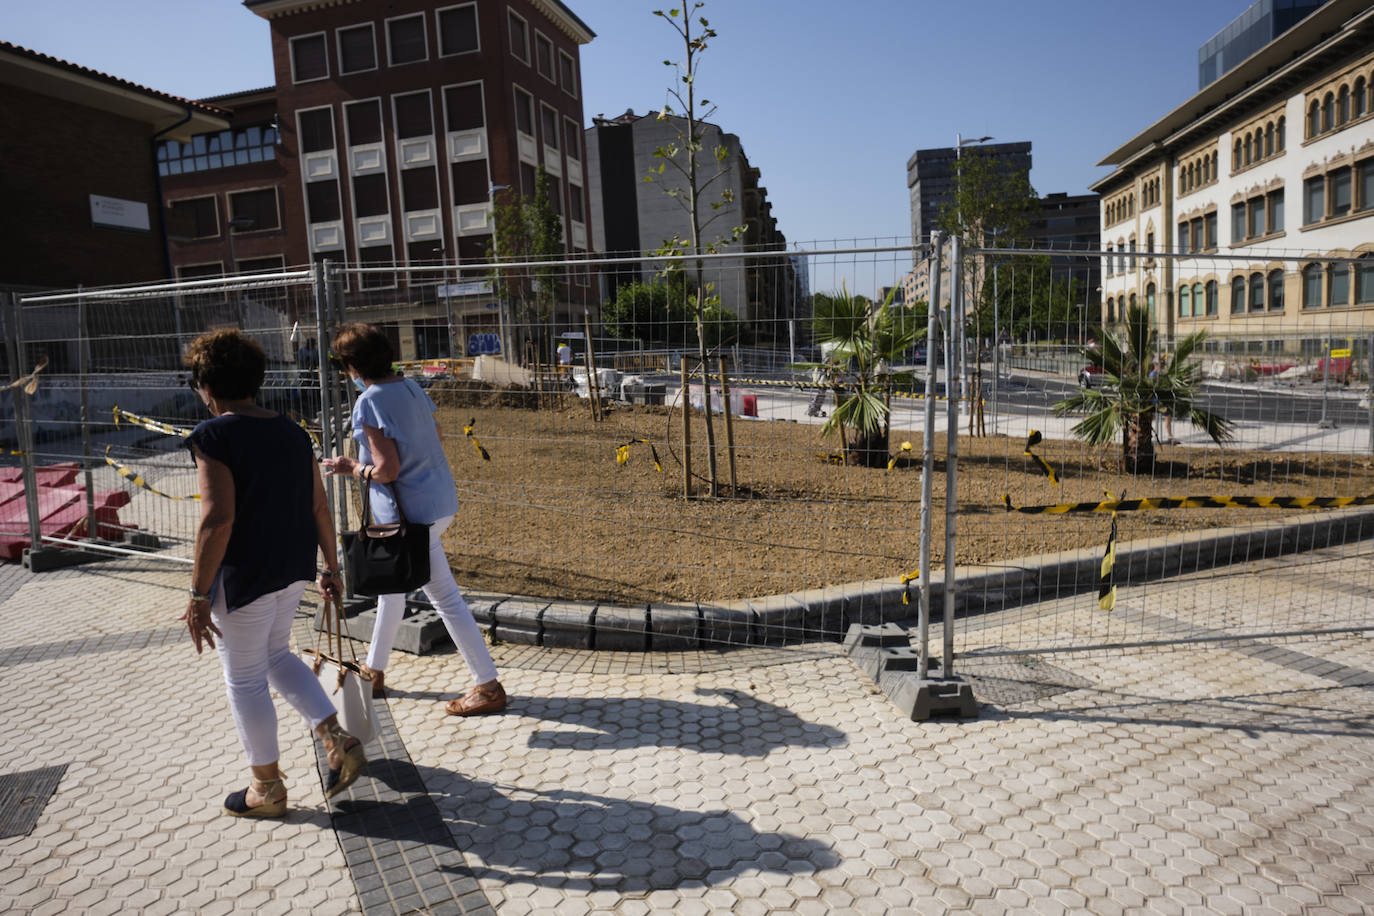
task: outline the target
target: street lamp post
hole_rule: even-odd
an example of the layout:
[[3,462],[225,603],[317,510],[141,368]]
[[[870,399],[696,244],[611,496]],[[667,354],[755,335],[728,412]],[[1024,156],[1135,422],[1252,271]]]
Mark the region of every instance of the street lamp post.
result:
[[[961,172],[960,168],[962,147],[992,140],[991,136],[964,139],[960,133],[956,132],[955,201],[959,234],[963,236],[962,214],[959,193],[961,189]],[[969,360],[967,359],[964,320],[965,316],[961,313],[954,325],[957,330],[958,340],[951,343],[959,350],[962,359],[959,379],[960,395],[965,397],[969,395]],[[982,238],[978,243],[982,245]]]

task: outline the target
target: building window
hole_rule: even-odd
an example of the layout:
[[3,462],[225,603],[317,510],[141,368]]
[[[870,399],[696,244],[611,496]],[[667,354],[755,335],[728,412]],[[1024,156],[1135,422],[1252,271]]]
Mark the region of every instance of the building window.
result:
[[270,256],[239,260],[237,267],[239,273],[252,273],[281,272],[284,268],[285,263],[283,255]]
[[1276,129],[1276,152],[1282,152],[1285,147],[1286,118],[1283,115],[1278,118]]
[[1191,317],[1192,311],[1192,302],[1191,287],[1185,284],[1179,288],[1179,317]]
[[1249,201],[1249,225],[1248,237],[1256,238],[1266,234],[1267,221],[1265,200],[1262,196]]
[[487,202],[490,184],[487,169],[487,161],[483,159],[473,159],[451,163],[451,182],[455,205],[469,205]]
[[1266,291],[1264,277],[1259,273],[1252,273],[1249,278],[1249,312],[1261,312],[1265,310],[1265,295]]
[[325,180],[306,183],[306,197],[308,220],[311,223],[335,222],[341,218],[337,179]]
[[520,186],[520,191],[525,197],[533,198],[535,191],[536,179],[537,175],[535,167],[526,161],[519,164]]
[[525,20],[513,12],[508,12],[508,27],[510,38],[510,46],[512,54],[528,65],[530,59],[528,27]]
[[433,135],[433,127],[429,91],[393,96],[393,102],[395,110],[395,126],[397,138],[406,139]]
[[1187,221],[1179,222],[1178,229],[1178,252],[1185,253],[1192,250],[1190,231],[1190,225]]
[[1351,170],[1348,166],[1334,170],[1327,176],[1331,186],[1331,217],[1338,217],[1349,213],[1351,209]]
[[1317,102],[1313,101],[1309,107],[1307,117],[1307,135],[1309,138],[1317,136],[1320,132],[1319,106]]
[[1192,247],[1191,251],[1198,251],[1204,247],[1203,228],[1203,221],[1201,217],[1193,219],[1190,223]]
[[335,146],[332,119],[332,110],[328,108],[320,108],[298,113],[300,151],[304,153],[312,153],[333,150]]
[[1350,117],[1350,100],[1348,87],[1342,86],[1339,91],[1337,99],[1336,124],[1340,125],[1346,124]]
[[1233,147],[1233,163],[1232,167],[1233,171],[1238,170],[1242,167],[1242,143],[1240,139],[1235,139]]
[[562,217],[564,209],[563,206],[563,200],[560,179],[550,176],[548,177],[548,190],[551,207],[558,216]]
[[1362,117],[1366,111],[1366,97],[1367,85],[1364,77],[1359,77],[1354,84],[1353,105],[1353,109],[1352,114],[1354,118]]
[[257,125],[235,130],[195,136],[189,142],[165,141],[158,146],[157,156],[159,175],[166,176],[274,160],[278,133],[275,127],[268,125]]
[[1269,295],[1268,300],[1268,308],[1272,311],[1282,311],[1284,304],[1284,275],[1282,270],[1277,269],[1270,272],[1268,276]]
[[460,263],[471,263],[484,261],[488,259],[492,246],[492,237],[488,235],[476,235],[458,237],[457,244]]
[[1236,276],[1231,283],[1231,314],[1243,314],[1245,310],[1245,281],[1244,277]]
[[1273,124],[1271,123],[1265,127],[1264,142],[1264,155],[1268,157],[1273,155],[1275,151],[1274,143],[1275,133]]
[[340,72],[344,74],[374,70],[377,66],[376,52],[373,25],[370,23],[338,30],[337,34]]
[[353,181],[353,208],[355,217],[360,218],[382,216],[389,212],[387,179],[385,173],[375,173],[366,175],[354,176]]
[[403,209],[408,212],[436,209],[439,205],[437,178],[435,169],[428,167],[402,170],[400,174]]
[[1355,300],[1356,305],[1365,305],[1374,304],[1374,254],[1365,254],[1360,256],[1356,269]]
[[1217,213],[1214,211],[1206,214],[1203,219],[1204,227],[1205,248],[1210,250],[1216,248],[1218,244],[1217,235]]
[[551,148],[555,151],[559,149],[560,133],[557,112],[548,106],[541,105],[540,113],[541,119],[542,140],[544,145]]
[[481,83],[473,83],[465,85],[444,88],[444,99],[447,129],[451,131],[462,131],[479,129],[485,126],[484,103]]
[[439,52],[441,57],[480,51],[480,46],[476,4],[470,4],[438,10],[437,14],[439,41]]
[[1340,306],[1345,306],[1349,304],[1349,265],[1345,263],[1339,263],[1330,265],[1328,283],[1328,305],[1333,307]]
[[348,142],[350,146],[378,143],[382,141],[382,124],[380,100],[374,99],[360,102],[345,103],[344,112]]
[[569,183],[569,217],[571,221],[581,223],[585,222],[583,190],[578,184]]
[[214,196],[203,197],[172,201],[170,207],[171,211],[169,233],[180,240],[186,240],[218,237],[220,233],[217,201]]
[[1215,317],[1218,313],[1218,286],[1216,280],[1209,280],[1206,285],[1205,289],[1206,303],[1206,315]]
[[1357,209],[1362,210],[1374,209],[1374,159],[1367,159],[1356,165],[1357,178],[1356,182],[1358,197],[1356,204]]
[[293,82],[300,83],[325,78],[329,76],[325,37],[323,33],[292,38],[290,44],[292,64]]
[[1106,301],[1106,320],[1109,324],[1115,322],[1115,300],[1109,296]]
[[1283,232],[1284,224],[1284,190],[1280,188],[1267,194],[1269,215],[1269,233]]
[[1107,255],[1106,255],[1104,268],[1105,274],[1109,277],[1114,275],[1113,262],[1113,248],[1111,244],[1107,244],[1106,249]]
[[535,31],[535,48],[536,68],[539,73],[551,82],[556,82],[554,51],[552,42],[540,32]]
[[233,229],[236,234],[241,231],[248,232],[276,229],[280,228],[280,221],[276,189],[274,187],[236,192],[228,194],[230,220],[251,220],[243,230]]
[[426,60],[428,56],[424,14],[418,14],[386,21],[390,66],[397,66]]
[[573,57],[560,49],[558,53],[559,61],[559,87],[575,99],[578,95],[575,63]]
[[[1156,286],[1152,283],[1146,286],[1146,293],[1147,315],[1152,324],[1154,320],[1156,301]],[[1133,298],[1131,304],[1134,305]]]
[[1322,274],[1320,266],[1316,264],[1309,264],[1303,268],[1302,274],[1303,278],[1303,298],[1302,305],[1303,309],[1317,308],[1322,305]]
[[516,124],[518,131],[533,138],[535,132],[534,127],[533,98],[529,93],[517,87],[514,89]]
[[1323,219],[1325,215],[1325,180],[1321,177],[1309,178],[1304,183],[1304,224],[1309,225]]
[[1325,96],[1322,102],[1321,123],[1323,133],[1332,130],[1334,125],[1334,117],[1335,111],[1334,96],[1328,92]]
[[564,151],[568,160],[572,162],[581,162],[580,151],[581,130],[576,121],[569,119],[564,119]]
[[[389,245],[363,247],[359,251],[359,261],[362,267],[374,267],[392,265],[394,261],[393,248]],[[360,285],[363,289],[396,287],[396,274],[389,272],[379,272],[377,273],[362,273],[360,279]]]

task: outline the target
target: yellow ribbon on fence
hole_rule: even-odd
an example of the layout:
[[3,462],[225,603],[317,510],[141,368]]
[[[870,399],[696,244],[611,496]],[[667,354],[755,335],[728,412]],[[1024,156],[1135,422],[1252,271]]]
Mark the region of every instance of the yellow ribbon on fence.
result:
[[[1117,591],[1113,576],[1113,571],[1116,558],[1116,550],[1118,534],[1118,521],[1116,512],[1112,512],[1109,537],[1100,566],[1099,575],[1100,581],[1098,597],[1098,605],[1101,610],[1109,611],[1115,608]],[[1108,500],[1113,500],[1110,492],[1104,491]]]
[[184,438],[189,437],[191,429],[174,426],[127,411],[116,405],[112,409],[115,426],[119,427],[122,421],[150,431],[159,432]]
[[899,451],[892,456],[889,461],[886,468],[889,472],[901,459],[909,457],[912,451],[913,447],[910,441],[902,441]]
[[1003,494],[1002,501],[1007,511],[1013,511],[1025,514],[1059,514],[1097,512],[1119,512],[1203,508],[1340,508],[1374,504],[1374,495],[1329,497],[1307,496],[1204,496],[1162,497],[1021,507],[1012,506],[1009,494]]
[[662,473],[663,469],[658,455],[654,446],[648,438],[634,438],[617,447],[616,452],[616,463],[623,465],[628,462],[631,446],[636,443],[646,444],[649,448],[653,465],[658,472]]
[[21,389],[25,395],[32,396],[36,393],[38,386],[38,379],[40,372],[48,366],[48,357],[42,356],[30,374],[21,377],[0,389],[0,392],[16,389]]
[[1030,449],[1042,441],[1042,434],[1037,430],[1031,430],[1023,454],[1032,459],[1053,485],[1058,485],[1059,481],[1055,472],[1046,460],[1039,456],[1032,453]]
[[129,480],[135,485],[152,493],[166,498],[179,501],[190,500],[200,500],[200,494],[195,494],[184,496],[175,496],[161,491],[151,486],[138,474],[128,467],[117,462],[109,454],[111,446],[106,446],[105,462],[115,469],[120,475]]
[[475,424],[475,417],[470,419],[468,424],[463,427],[463,431],[465,436],[470,439],[481,456],[483,460],[489,462],[491,458],[488,452],[474,436],[473,431]]

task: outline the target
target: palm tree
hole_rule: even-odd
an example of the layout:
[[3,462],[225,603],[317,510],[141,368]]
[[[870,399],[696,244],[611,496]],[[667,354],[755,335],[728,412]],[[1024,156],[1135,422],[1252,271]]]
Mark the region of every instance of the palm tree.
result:
[[1200,408],[1195,402],[1201,379],[1200,367],[1189,359],[1206,336],[1202,331],[1187,336],[1178,345],[1172,357],[1159,353],[1156,333],[1150,326],[1148,310],[1136,305],[1127,312],[1122,335],[1104,333],[1101,346],[1081,351],[1089,363],[1102,369],[1101,382],[1053,405],[1057,415],[1088,414],[1072,430],[1075,436],[1093,445],[1105,445],[1121,432],[1124,468],[1134,474],[1152,470],[1154,461],[1153,421],[1157,411],[1167,411],[1172,417],[1184,419],[1203,430],[1218,445],[1234,437],[1233,422]]
[[892,376],[888,368],[924,336],[925,328],[919,328],[913,315],[891,305],[895,288],[876,310],[867,298],[849,295],[846,288],[837,296],[817,295],[814,299],[813,327],[818,343],[834,345],[822,370],[835,392],[837,406],[822,428],[822,435],[840,434],[846,464],[885,468],[889,460],[888,443]]

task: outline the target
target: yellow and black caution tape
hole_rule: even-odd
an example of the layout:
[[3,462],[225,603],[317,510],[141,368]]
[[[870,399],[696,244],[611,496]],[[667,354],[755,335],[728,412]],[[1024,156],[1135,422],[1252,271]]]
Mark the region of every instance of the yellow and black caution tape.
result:
[[[1112,512],[1108,542],[1101,562],[1099,575],[1100,581],[1098,599],[1098,605],[1101,610],[1109,611],[1114,609],[1117,595],[1117,590],[1114,580],[1113,571],[1116,558],[1116,552],[1118,533],[1118,521],[1116,512]],[[1106,495],[1108,500],[1113,499],[1109,491]]]
[[470,439],[484,461],[490,462],[491,458],[489,453],[474,436],[473,431],[476,422],[474,417],[469,420],[468,424],[463,427],[463,431],[465,436]]
[[1122,512],[1198,508],[1340,508],[1374,504],[1374,495],[1330,497],[1305,496],[1207,496],[1161,497],[1037,506],[1017,507],[1011,504],[1009,494],[1004,494],[1002,500],[1006,510],[1028,514],[1060,514],[1094,512]]
[[0,454],[5,454],[13,456],[22,456],[26,454],[26,453],[20,450],[4,449],[6,450],[0,450]]
[[634,438],[617,447],[616,452],[616,458],[617,464],[623,465],[628,462],[631,446],[636,443],[642,443],[648,446],[655,469],[662,474],[663,469],[658,455],[654,446],[648,438]]
[[117,405],[112,408],[115,426],[119,427],[122,421],[138,427],[153,431],[186,438],[192,433],[191,429],[174,426],[124,410]]
[[48,364],[47,356],[42,356],[29,374],[21,377],[0,389],[0,392],[16,389],[21,389],[25,395],[32,396],[36,393],[38,385],[38,377],[42,370],[46,368]]
[[194,494],[187,496],[175,496],[158,490],[150,485],[138,474],[128,467],[117,462],[109,454],[111,446],[106,447],[105,462],[115,469],[120,475],[129,480],[135,485],[152,493],[169,499],[181,501],[186,500],[198,500],[202,497],[198,494]]
[[1058,485],[1059,481],[1055,472],[1051,465],[1041,457],[1033,453],[1031,449],[1042,441],[1042,434],[1037,430],[1031,430],[1023,454],[1032,459],[1053,485]]
[[902,574],[901,579],[901,583],[903,587],[902,600],[902,604],[906,605],[910,604],[910,592],[909,583],[920,578],[919,572]]
[[903,441],[898,452],[891,457],[886,468],[889,472],[902,458],[910,457],[913,447],[910,441]]

